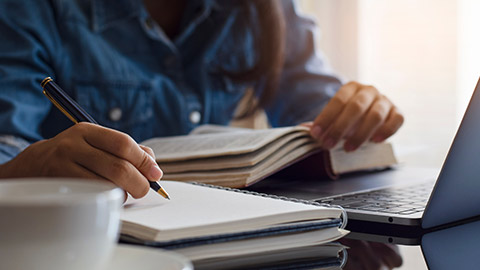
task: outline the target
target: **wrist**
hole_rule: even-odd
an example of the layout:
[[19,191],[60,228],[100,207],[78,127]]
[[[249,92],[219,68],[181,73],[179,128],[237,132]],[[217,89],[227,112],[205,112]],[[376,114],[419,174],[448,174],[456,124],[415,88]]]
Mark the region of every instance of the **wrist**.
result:
[[0,164],[0,179],[5,178],[7,178],[6,173],[7,168],[6,163],[4,164]]
[[12,168],[11,170],[12,164],[11,166],[12,161],[8,161],[8,162],[1,164],[0,165],[0,179],[7,178],[11,178],[15,176],[12,173]]

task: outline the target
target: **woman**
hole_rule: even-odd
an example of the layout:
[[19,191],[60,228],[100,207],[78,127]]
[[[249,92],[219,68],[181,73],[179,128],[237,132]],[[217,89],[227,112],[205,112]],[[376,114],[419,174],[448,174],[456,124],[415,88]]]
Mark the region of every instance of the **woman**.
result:
[[[403,118],[394,105],[373,87],[351,82],[344,85],[329,71],[321,58],[315,53],[313,41],[314,23],[297,15],[292,1],[261,0],[225,1],[203,0],[182,1],[154,0],[137,1],[81,0],[23,1],[9,0],[0,2],[0,31],[5,38],[0,45],[0,135],[0,177],[63,176],[106,179],[115,183],[136,198],[144,196],[149,189],[148,180],[159,180],[163,173],[153,160],[153,151],[135,143],[151,137],[185,134],[198,125],[207,123],[226,124],[232,119],[235,107],[248,88],[254,89],[259,101],[242,113],[247,116],[258,107],[264,109],[272,126],[286,126],[311,121],[311,135],[322,142],[324,148],[331,148],[345,138],[344,148],[351,152],[368,139],[378,143],[396,132],[403,122]],[[49,75],[103,126],[84,123],[72,126],[68,119],[59,113],[42,94],[38,83]]]

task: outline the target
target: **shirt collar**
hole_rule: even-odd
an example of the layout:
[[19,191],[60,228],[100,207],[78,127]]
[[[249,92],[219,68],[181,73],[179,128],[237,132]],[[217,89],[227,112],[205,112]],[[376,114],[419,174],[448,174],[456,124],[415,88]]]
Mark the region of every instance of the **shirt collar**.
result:
[[[112,26],[116,22],[135,17],[139,17],[145,14],[143,0],[92,0],[91,11],[91,17],[92,19],[91,26],[94,32],[100,32]],[[221,10],[225,11],[238,6],[238,0],[225,1],[209,0],[189,0],[190,7],[197,11],[197,13],[188,24],[190,25],[185,25],[186,31],[178,38],[183,41],[196,27],[200,22],[204,20],[210,15],[212,11],[217,11]]]
[[190,0],[187,6],[186,11],[184,15],[184,20],[181,25],[182,31],[176,39],[176,43],[182,43],[196,28],[200,23],[210,16],[212,9],[214,5],[214,0]]
[[141,0],[92,0],[92,25],[93,31],[100,32],[104,30],[112,25],[117,21],[124,20],[129,18],[134,17],[139,15],[143,4]]

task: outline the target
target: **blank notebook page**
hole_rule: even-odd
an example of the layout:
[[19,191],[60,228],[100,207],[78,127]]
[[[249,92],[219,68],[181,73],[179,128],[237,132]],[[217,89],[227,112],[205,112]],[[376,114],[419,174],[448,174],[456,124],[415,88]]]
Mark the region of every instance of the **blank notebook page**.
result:
[[165,231],[172,233],[169,238],[175,238],[174,231],[187,231],[195,226],[196,233],[206,232],[217,233],[235,231],[239,229],[247,229],[264,228],[272,224],[282,223],[294,221],[315,220],[331,218],[340,218],[341,210],[334,208],[330,208],[276,199],[220,189],[180,182],[168,181],[160,181],[162,187],[170,194],[171,200],[166,200],[151,189],[145,198],[135,200],[129,197],[121,217],[122,221],[145,226],[160,232]]

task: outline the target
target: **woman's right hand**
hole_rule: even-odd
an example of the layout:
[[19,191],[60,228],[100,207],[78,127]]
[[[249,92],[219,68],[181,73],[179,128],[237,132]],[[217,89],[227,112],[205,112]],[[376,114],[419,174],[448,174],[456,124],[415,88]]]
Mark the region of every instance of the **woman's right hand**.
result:
[[33,177],[45,176],[58,177],[92,178],[109,180],[125,190],[135,198],[143,197],[149,190],[149,181],[159,181],[163,173],[155,161],[153,151],[149,148],[137,144],[131,137],[124,133],[97,125],[83,122],[76,124],[53,138],[37,142],[31,145],[10,161],[0,166],[0,178]]

